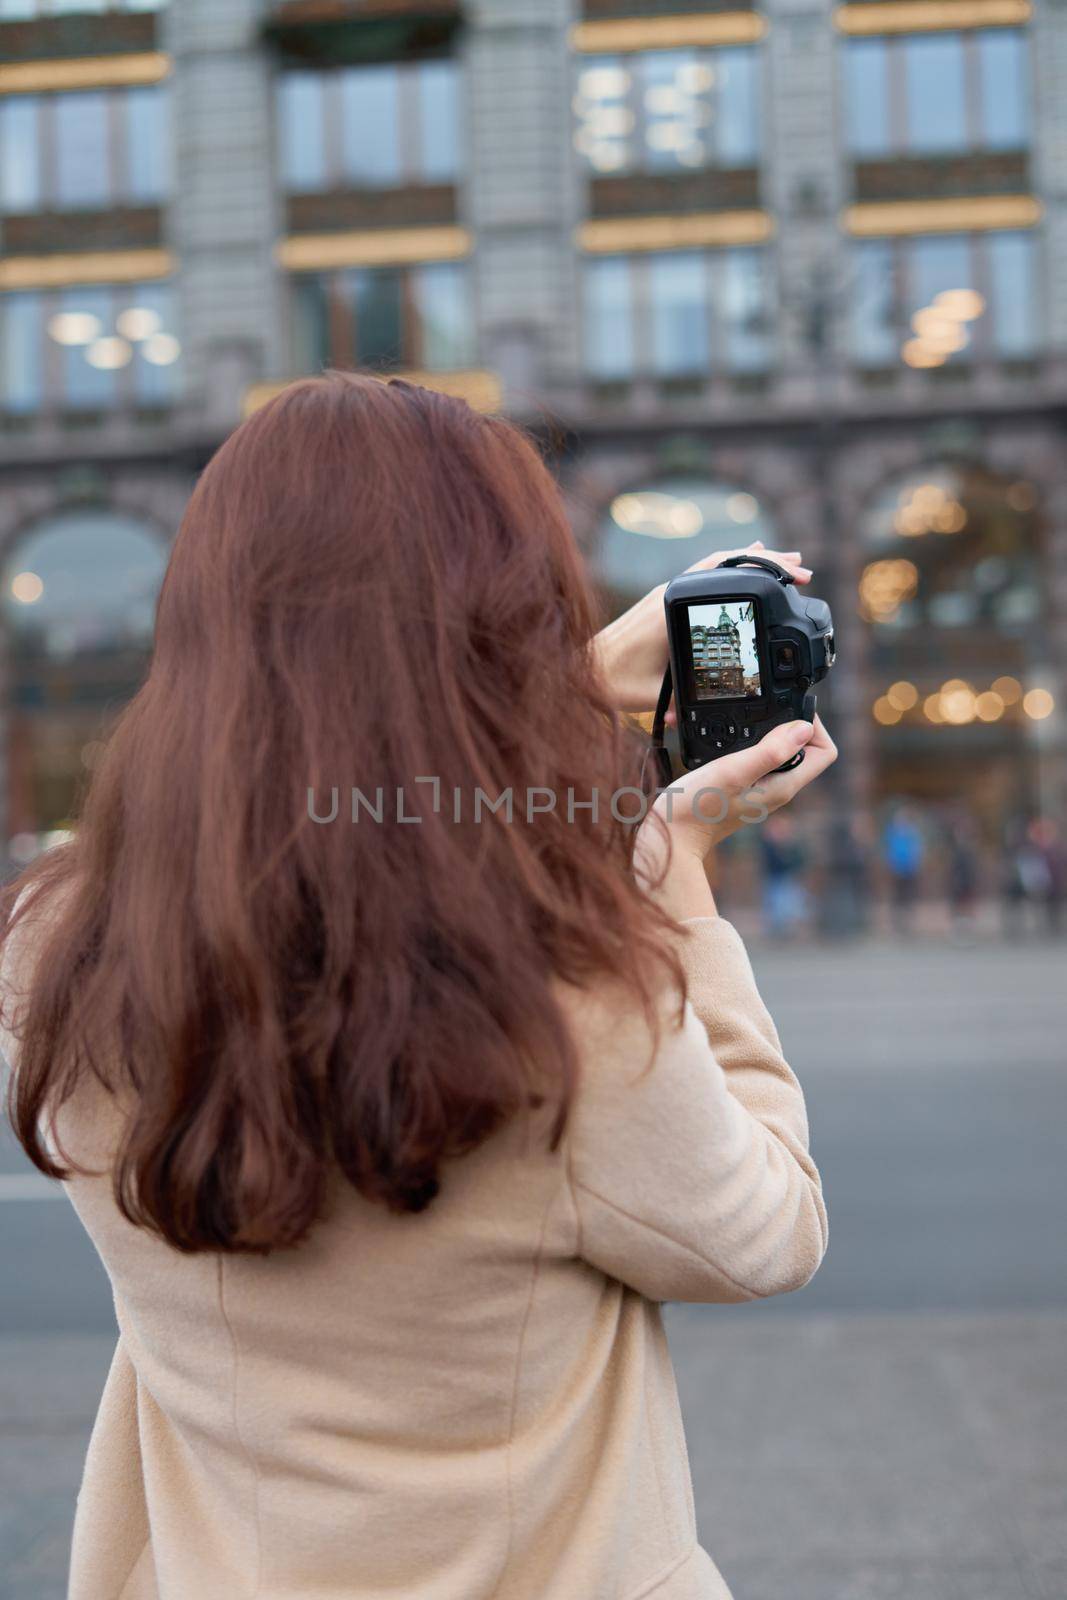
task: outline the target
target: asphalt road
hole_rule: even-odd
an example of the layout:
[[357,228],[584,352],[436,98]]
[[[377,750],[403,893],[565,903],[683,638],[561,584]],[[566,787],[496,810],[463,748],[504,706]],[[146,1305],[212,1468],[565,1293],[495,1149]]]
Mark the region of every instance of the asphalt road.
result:
[[[917,944],[754,952],[758,977],[807,1092],[816,1149],[831,1208],[831,1251],[815,1282],[801,1293],[743,1308],[669,1307],[667,1319],[688,1437],[699,1532],[739,1600],[1067,1600],[1067,1207],[1063,1182],[1067,1097],[1067,945],[961,948]],[[63,1600],[73,1505],[89,1431],[113,1346],[108,1285],[64,1198],[33,1198],[42,1188],[9,1142],[0,1155],[0,1600]]]
[[[813,1138],[831,1212],[831,1251],[817,1279],[802,1293],[752,1308],[762,1316],[814,1311],[1032,1311],[1067,1307],[1067,1200],[1063,1175],[1067,1124],[1067,944],[981,945],[971,949],[914,943],[753,950],[757,976],[808,1098]],[[41,1190],[5,1128],[0,1153],[0,1334],[100,1332],[113,1328],[109,1286],[64,1197],[26,1198]]]

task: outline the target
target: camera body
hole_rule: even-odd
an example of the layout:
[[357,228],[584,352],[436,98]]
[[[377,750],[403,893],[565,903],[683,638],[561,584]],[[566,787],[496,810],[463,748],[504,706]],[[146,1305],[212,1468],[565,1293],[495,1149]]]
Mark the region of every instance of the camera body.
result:
[[830,606],[799,592],[791,575],[766,557],[748,555],[735,557],[717,567],[681,575],[667,584],[665,607],[682,764],[691,769],[760,740],[777,725],[799,719],[814,721],[816,701],[813,685],[825,677],[836,656]]

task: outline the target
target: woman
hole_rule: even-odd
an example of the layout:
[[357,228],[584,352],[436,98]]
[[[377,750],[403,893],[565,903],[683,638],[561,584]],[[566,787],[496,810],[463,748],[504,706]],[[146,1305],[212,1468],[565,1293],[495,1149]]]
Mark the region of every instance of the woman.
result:
[[[773,810],[826,766],[835,752],[822,731],[793,725],[684,782],[639,828],[616,819],[640,755],[618,713],[650,704],[665,657],[661,599],[654,595],[589,645],[593,623],[584,577],[553,481],[520,433],[437,393],[340,374],[296,384],[242,426],[212,460],[191,498],[160,596],[153,667],[110,742],[74,842],[45,856],[26,878],[5,939],[5,1019],[16,1132],[40,1169],[63,1178],[113,1282],[120,1337],[89,1453],[74,1535],[71,1600],[419,1599],[424,1600],[686,1600],[728,1593],[696,1537],[685,1445],[658,1302],[746,1300],[802,1285],[821,1260],[826,1224],[800,1097],[734,931],[717,919],[704,867],[716,841],[754,811],[745,791],[807,742],[798,772],[766,779],[761,798]],[[711,783],[732,797],[723,822],[706,823],[691,803]]]

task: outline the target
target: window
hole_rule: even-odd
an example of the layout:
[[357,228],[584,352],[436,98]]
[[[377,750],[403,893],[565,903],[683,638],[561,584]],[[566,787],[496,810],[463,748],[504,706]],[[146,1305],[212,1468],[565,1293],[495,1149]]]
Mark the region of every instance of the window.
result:
[[341,119],[343,176],[348,183],[360,187],[386,187],[400,185],[402,169],[400,138],[400,70],[391,66],[348,69],[340,74]]
[[1030,98],[1028,79],[1029,64],[1025,36],[1017,30],[989,31],[979,35],[977,41],[981,114],[986,143],[993,148],[1017,148],[1027,143],[1030,135],[1028,113]]
[[147,669],[154,625],[155,604],[166,563],[166,547],[159,534],[133,518],[106,509],[84,508],[38,522],[7,554],[0,582],[9,658],[6,709],[9,716],[8,799],[15,855],[24,861],[35,852],[43,833],[69,826],[77,797],[101,752],[110,723],[136,691]]
[[326,166],[321,74],[307,72],[290,72],[281,79],[278,99],[283,179],[287,188],[296,191],[308,191],[321,186]]
[[417,168],[428,182],[451,182],[460,170],[460,109],[458,95],[458,76],[451,62],[440,61],[423,64],[419,78],[418,111],[418,149]]
[[67,290],[59,297],[57,313],[45,323],[48,336],[57,341],[61,326],[74,331],[74,319],[85,319],[85,330],[99,330],[92,339],[84,342],[62,342],[62,393],[65,406],[72,410],[97,410],[113,408],[117,399],[119,367],[117,363],[118,343],[112,348],[108,331],[111,318],[110,291],[106,286]]
[[278,85],[279,158],[285,186],[293,193],[314,193],[342,187],[373,188],[456,182],[463,166],[457,67],[450,59],[421,62],[352,67],[330,71],[298,71],[283,73]]
[[610,256],[587,261],[584,271],[584,356],[586,373],[597,382],[622,382],[644,374],[665,379],[700,378],[715,370],[737,372],[766,370],[772,358],[772,319],[766,253],[758,248],[714,251],[655,252],[639,256]]
[[8,96],[0,100],[0,212],[15,214],[54,209],[73,210],[103,209],[113,205],[158,203],[167,197],[170,177],[170,144],[167,117],[167,90],[159,86],[35,96]]
[[0,408],[17,414],[44,411],[99,411],[128,406],[161,406],[173,403],[179,382],[181,347],[175,331],[171,285],[158,282],[139,285],[73,287],[58,293],[0,294]]
[[1018,149],[1028,143],[1028,42],[1023,30],[991,29],[965,32],[847,40],[843,47],[843,90],[849,151],[859,161],[901,154],[934,155],[983,150]]
[[1037,345],[1038,322],[1034,281],[1033,240],[1030,235],[1015,233],[989,235],[986,241],[987,261],[987,280],[993,341],[997,353],[1006,357],[1032,355]]
[[166,96],[152,87],[128,90],[122,100],[125,122],[124,139],[126,170],[126,192],[131,200],[146,203],[155,203],[164,199],[169,189],[170,142],[167,121],[168,104]]
[[849,150],[858,157],[878,156],[892,148],[888,71],[888,57],[884,42],[876,38],[853,41],[845,47],[845,106]]
[[377,368],[397,368],[404,361],[403,275],[394,271],[369,270],[353,272],[346,277],[344,284],[348,302],[347,306],[359,364]]
[[709,335],[705,261],[699,253],[672,253],[651,257],[648,263],[648,283],[651,321],[651,362],[653,371],[659,376],[670,377],[702,372],[706,368]]
[[900,342],[895,303],[894,273],[895,253],[893,245],[887,241],[875,240],[861,242],[854,247],[854,276],[850,310],[850,344],[855,362],[864,367],[892,367],[898,359]]
[[589,374],[600,381],[625,380],[633,374],[635,367],[633,276],[631,259],[624,257],[605,257],[587,263],[585,270],[585,364]]
[[467,266],[462,263],[446,262],[404,267],[363,268],[294,278],[294,360],[297,371],[312,372],[328,364],[389,369],[457,370],[471,365],[474,359],[474,335]]
[[771,290],[768,275],[768,257],[762,250],[739,250],[726,251],[719,263],[718,301],[724,337],[725,366],[735,372],[763,370],[769,366],[772,358],[770,318]]
[[110,168],[108,97],[104,92],[93,91],[88,93],[64,94],[56,97],[53,104],[53,129],[56,141],[55,202],[60,208],[91,209],[106,205],[112,188]]
[[904,60],[906,143],[916,153],[960,151],[968,147],[964,55],[964,41],[961,35],[946,34],[902,39],[901,44]]
[[421,348],[419,365],[429,370],[454,370],[472,364],[472,332],[466,267],[457,263],[419,269],[410,275],[409,290],[412,305],[421,333]]
[[977,357],[1028,357],[1036,350],[1039,319],[1035,235],[1021,232],[992,232],[983,234],[922,236],[894,241],[863,241],[855,245],[852,292],[851,345],[853,358],[860,366],[891,367],[899,363],[930,367],[964,363]]
[[137,12],[147,12],[163,9],[169,0],[0,0],[0,21],[30,19],[36,17],[68,13]]
[[0,105],[0,210],[11,213],[31,211],[40,204],[40,103],[37,97],[11,97]]
[[586,58],[580,67],[577,80],[575,147],[593,173],[607,174],[639,171],[669,173],[710,167],[752,166],[758,160],[760,122],[756,51],[751,46],[710,50],[654,51],[623,56]]
[[[1019,749],[1010,750],[1028,720],[1022,697],[1043,678],[1043,608],[1033,486],[1024,480],[1000,479],[986,465],[941,461],[895,478],[878,490],[859,519],[859,533],[868,550],[859,585],[860,613],[870,625],[870,662],[878,696],[871,708],[881,729],[906,728],[912,741],[924,736],[934,744],[952,743],[958,730],[969,726],[973,766],[961,776],[962,751],[948,761],[952,775],[947,786],[958,797],[965,778],[971,795],[990,785],[990,757],[1000,743],[1018,770]],[[1012,792],[1010,779],[1001,792]]]
[[15,293],[0,299],[0,378],[2,382],[2,404],[7,410],[18,413],[31,413],[40,408],[43,392],[42,297],[36,293]]
[[768,548],[776,548],[775,528],[768,509],[749,488],[739,484],[686,476],[636,481],[617,495],[602,517],[591,553],[594,573],[616,611],[674,576],[703,550],[710,548],[728,549],[761,538]]

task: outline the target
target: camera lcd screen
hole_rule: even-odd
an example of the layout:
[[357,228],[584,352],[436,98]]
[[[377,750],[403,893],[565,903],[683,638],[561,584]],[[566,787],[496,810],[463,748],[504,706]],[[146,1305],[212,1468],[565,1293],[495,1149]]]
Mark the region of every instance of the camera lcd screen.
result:
[[756,634],[755,600],[742,598],[695,604],[687,606],[691,657],[693,697],[699,701],[758,699],[763,694]]

